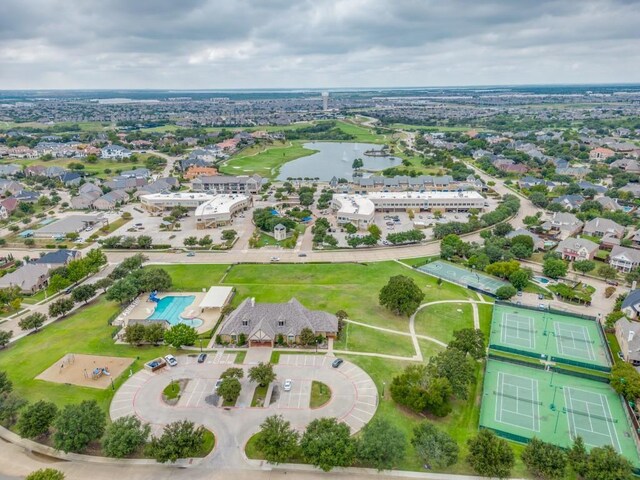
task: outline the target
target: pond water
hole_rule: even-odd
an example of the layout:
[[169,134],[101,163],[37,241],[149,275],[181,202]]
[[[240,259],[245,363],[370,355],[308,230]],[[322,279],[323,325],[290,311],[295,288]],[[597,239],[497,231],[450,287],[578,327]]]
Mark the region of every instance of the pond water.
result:
[[303,144],[305,148],[319,151],[311,155],[294,160],[283,165],[277,180],[285,180],[289,178],[307,177],[312,178],[318,177],[321,181],[329,181],[332,177],[352,179],[353,174],[352,163],[357,158],[362,158],[364,165],[362,169],[364,176],[369,176],[371,171],[378,171],[401,164],[401,159],[397,157],[375,157],[364,155],[366,150],[381,150],[381,145],[362,143],[328,142],[311,142]]

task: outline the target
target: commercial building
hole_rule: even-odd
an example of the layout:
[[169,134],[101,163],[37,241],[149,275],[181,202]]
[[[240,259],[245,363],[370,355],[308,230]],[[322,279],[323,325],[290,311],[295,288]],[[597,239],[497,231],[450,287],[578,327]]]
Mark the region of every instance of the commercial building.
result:
[[176,192],[174,193],[159,193],[140,196],[142,206],[148,211],[154,214],[160,214],[178,206],[194,210],[198,229],[211,228],[231,223],[232,217],[240,211],[245,210],[252,205],[252,198],[246,195],[238,194],[214,194],[198,192]]
[[192,185],[193,191],[204,192],[208,192],[222,194],[255,194],[259,192],[262,186],[263,180],[259,175],[255,175],[249,176],[245,175],[241,176],[231,176],[218,175],[214,176],[201,176],[193,180]]
[[33,236],[39,238],[46,238],[63,237],[71,233],[78,233],[88,228],[92,228],[97,224],[102,225],[104,220],[101,215],[72,215],[52,223],[51,223],[33,231]]
[[365,228],[374,221],[375,211],[382,211],[386,212],[411,210],[416,211],[447,211],[456,212],[467,211],[471,209],[483,210],[487,205],[486,200],[482,195],[475,191],[446,192],[442,191],[430,191],[428,192],[372,192],[367,195],[334,195],[331,206],[336,212],[339,224],[352,223],[360,228]]

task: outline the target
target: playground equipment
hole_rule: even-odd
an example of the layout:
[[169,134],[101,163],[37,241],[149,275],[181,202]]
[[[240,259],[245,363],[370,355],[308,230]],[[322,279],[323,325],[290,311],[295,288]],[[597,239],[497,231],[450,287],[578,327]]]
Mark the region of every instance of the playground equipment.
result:
[[96,380],[100,378],[103,375],[110,376],[110,373],[107,367],[101,368],[97,367],[99,368],[95,368],[92,372],[92,379]]
[[157,303],[161,300],[157,297],[157,292],[155,289],[149,296],[149,300]]

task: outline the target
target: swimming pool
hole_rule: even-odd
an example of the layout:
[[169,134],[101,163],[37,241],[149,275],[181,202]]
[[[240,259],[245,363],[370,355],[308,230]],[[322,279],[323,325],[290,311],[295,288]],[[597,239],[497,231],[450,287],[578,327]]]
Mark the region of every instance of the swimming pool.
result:
[[152,315],[148,317],[148,320],[165,320],[171,325],[175,325],[179,323],[185,324],[194,328],[202,327],[203,321],[200,319],[186,319],[180,316],[180,315],[187,307],[193,303],[195,296],[191,295],[189,296],[168,296],[164,297],[157,303],[156,308]]
[[549,284],[550,282],[550,280],[544,277],[538,276],[534,277],[533,276],[533,280],[541,284]]

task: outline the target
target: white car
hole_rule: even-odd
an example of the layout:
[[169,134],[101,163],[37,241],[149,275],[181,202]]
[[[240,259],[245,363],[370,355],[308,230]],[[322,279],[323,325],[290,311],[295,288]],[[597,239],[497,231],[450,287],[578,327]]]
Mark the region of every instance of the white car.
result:
[[286,379],[283,384],[283,387],[284,391],[290,391],[292,387],[292,380],[290,379]]
[[173,367],[178,365],[178,363],[176,359],[173,355],[169,354],[164,357],[169,366]]
[[274,262],[278,262],[280,260],[279,257],[271,257],[271,261]]
[[219,387],[222,383],[223,380],[221,379],[217,379],[219,380],[216,380],[214,388],[214,393],[216,393]]

